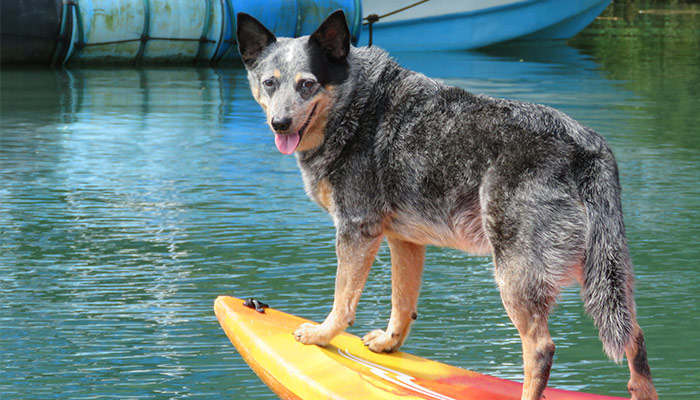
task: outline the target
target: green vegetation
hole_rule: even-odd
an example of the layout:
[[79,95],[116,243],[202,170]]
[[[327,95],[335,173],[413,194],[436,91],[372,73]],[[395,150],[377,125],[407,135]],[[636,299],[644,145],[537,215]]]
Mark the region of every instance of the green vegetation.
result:
[[635,104],[636,108],[648,113],[654,118],[649,122],[654,124],[652,130],[658,132],[654,139],[661,143],[673,143],[691,148],[700,148],[700,129],[697,125],[697,116],[700,109],[700,3],[674,0],[664,2],[634,1],[615,1],[605,12],[580,34],[569,41],[571,45],[594,57],[608,78],[624,82],[625,87],[632,90],[643,98],[641,104]]

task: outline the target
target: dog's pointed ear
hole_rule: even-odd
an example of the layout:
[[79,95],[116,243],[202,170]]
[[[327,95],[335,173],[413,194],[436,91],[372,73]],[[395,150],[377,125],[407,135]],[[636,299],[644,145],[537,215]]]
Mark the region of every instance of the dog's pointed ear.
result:
[[237,41],[240,54],[246,67],[251,67],[257,60],[262,51],[270,45],[277,41],[275,35],[271,32],[261,23],[250,15],[242,12],[237,14]]
[[350,33],[343,10],[337,10],[330,15],[309,38],[309,42],[317,44],[324,52],[331,62],[343,62],[349,53],[350,45]]

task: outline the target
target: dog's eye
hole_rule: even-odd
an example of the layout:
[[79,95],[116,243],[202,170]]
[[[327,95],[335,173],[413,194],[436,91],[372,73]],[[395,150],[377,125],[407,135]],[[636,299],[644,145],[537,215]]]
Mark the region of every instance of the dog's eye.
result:
[[262,82],[262,83],[264,87],[270,88],[274,86],[274,80],[272,79],[267,79]]
[[316,82],[310,79],[307,79],[302,81],[302,87],[306,89],[310,89],[314,87],[316,83]]

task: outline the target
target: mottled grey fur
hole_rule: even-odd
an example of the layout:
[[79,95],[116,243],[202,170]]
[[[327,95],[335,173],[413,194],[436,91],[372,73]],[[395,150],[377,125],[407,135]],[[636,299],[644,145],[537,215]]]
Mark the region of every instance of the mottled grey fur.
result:
[[[410,242],[454,247],[476,253],[493,252],[496,278],[506,307],[515,323],[519,309],[546,320],[563,285],[579,280],[586,310],[599,330],[606,354],[616,361],[621,360],[636,327],[632,266],[625,237],[617,166],[610,148],[598,134],[564,114],[546,106],[472,94],[403,68],[380,48],[350,48],[344,62],[336,65],[335,82],[320,84],[333,88],[334,101],[327,115],[325,138],[318,148],[295,152],[308,194],[317,202],[316,188],[323,179],[331,184],[334,218],[339,242],[386,236]],[[255,91],[273,70],[282,70],[282,80],[314,70],[308,36],[296,39],[281,39],[261,49],[255,58],[246,60],[251,86]],[[288,86],[267,99],[267,114],[295,114],[296,107],[303,107],[305,99]],[[551,359],[553,346],[544,346],[542,357]]]

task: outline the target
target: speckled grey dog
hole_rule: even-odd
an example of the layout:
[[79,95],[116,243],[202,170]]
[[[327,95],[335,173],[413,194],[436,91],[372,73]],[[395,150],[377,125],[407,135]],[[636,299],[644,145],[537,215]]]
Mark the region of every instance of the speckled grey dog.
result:
[[636,321],[632,269],[624,229],[617,169],[613,154],[600,136],[562,113],[544,106],[474,95],[403,68],[379,48],[352,48],[344,14],[337,10],[309,37],[278,39],[250,15],[238,14],[237,40],[255,98],[265,111],[279,152],[296,155],[307,194],[332,216],[337,230],[338,269],[332,311],[321,325],[304,324],[293,333],[301,343],[324,345],[353,322],[358,301],[380,243],[386,236],[392,254],[392,311],[387,330],[370,331],[362,340],[375,352],[394,352],[404,341],[414,320],[426,245],[448,246],[474,253],[494,253],[495,275],[505,307],[522,338],[524,365],[523,399],[539,399],[547,383],[555,347],[548,330],[548,317],[562,286],[578,280],[586,309],[597,326],[607,355],[619,362],[626,352],[631,375],[628,387],[633,399],[657,399],[646,357],[643,334]]

